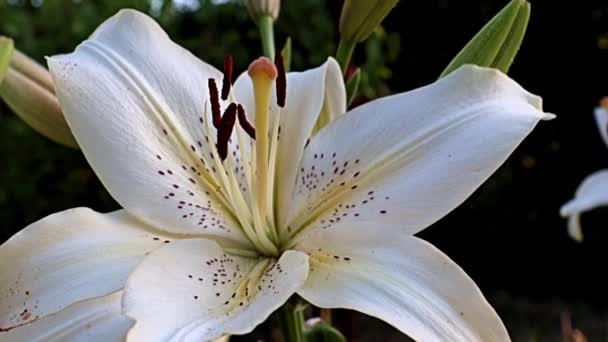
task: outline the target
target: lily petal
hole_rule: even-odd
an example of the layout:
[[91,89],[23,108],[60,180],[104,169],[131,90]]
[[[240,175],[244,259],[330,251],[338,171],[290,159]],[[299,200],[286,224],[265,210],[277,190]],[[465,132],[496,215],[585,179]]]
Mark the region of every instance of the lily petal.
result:
[[429,226],[459,205],[504,162],[509,155],[541,119],[553,117],[541,111],[541,99],[528,93],[505,75],[496,70],[466,65],[448,76],[428,86],[405,93],[380,99],[355,109],[339,118],[317,134],[306,150],[299,170],[288,227],[293,235],[307,228],[327,228],[339,222],[365,222],[398,224],[403,230],[413,234]]
[[331,229],[312,234],[296,248],[310,253],[310,270],[308,280],[297,293],[313,304],[323,308],[344,308],[356,310],[383,320],[418,341],[509,341],[508,334],[500,319],[475,284],[458,265],[429,243],[408,234],[394,226],[349,223],[337,225]]
[[37,342],[78,342],[82,341],[101,342],[119,342],[124,341],[127,333],[133,324],[133,320],[121,314],[121,299],[122,291],[105,296],[82,301],[70,306],[63,310],[35,321],[26,325],[12,329],[5,333],[0,333],[0,338],[6,342],[20,342],[24,341]]
[[152,230],[122,211],[106,214],[100,214],[86,208],[77,208],[54,214],[32,224],[12,237],[0,247],[0,331],[26,324],[59,311],[78,301],[105,295],[122,289],[129,274],[140,261],[145,254],[167,243],[171,242],[172,238]]
[[568,217],[568,228],[570,236],[577,241],[582,241],[583,237],[580,225],[580,215],[584,212],[592,210],[598,207],[608,205],[608,169],[597,171],[586,177],[576,190],[574,199],[570,200],[561,207],[560,212],[563,217]]
[[[285,222],[287,208],[289,207],[298,165],[302,157],[304,149],[320,114],[324,111],[328,112],[328,117],[335,117],[342,114],[346,111],[346,92],[339,65],[333,58],[329,58],[324,64],[316,68],[301,72],[291,72],[287,74],[287,86],[286,105],[280,112],[280,142],[278,146],[277,169],[276,186],[278,190],[277,197],[277,210],[279,222]],[[235,82],[234,91],[235,99],[244,106],[250,121],[254,120],[254,109],[253,86],[248,74],[244,73]],[[276,93],[273,92],[273,113],[280,111],[276,106]]]
[[608,146],[608,111],[605,109],[607,108],[599,107],[595,109],[594,114],[597,126],[599,130],[601,136],[605,144]]
[[180,240],[149,255],[131,275],[127,283],[123,300],[123,311],[138,321],[129,334],[129,341],[197,341],[214,339],[226,334],[243,334],[251,331],[289,298],[305,280],[308,270],[308,258],[306,254],[295,251],[286,251],[278,261],[266,258],[252,258],[229,255],[214,241],[202,239]]
[[196,234],[224,237],[245,245],[249,244],[228,213],[229,207],[221,205],[222,194],[217,191],[217,170],[212,166],[210,152],[216,138],[205,133],[204,125],[211,116],[207,110],[208,78],[221,79],[221,73],[174,43],[151,18],[133,10],[122,10],[103,24],[71,54],[51,57],[48,62],[60,102],[71,130],[92,167],[113,197],[129,212],[144,221],[165,231],[184,234]]

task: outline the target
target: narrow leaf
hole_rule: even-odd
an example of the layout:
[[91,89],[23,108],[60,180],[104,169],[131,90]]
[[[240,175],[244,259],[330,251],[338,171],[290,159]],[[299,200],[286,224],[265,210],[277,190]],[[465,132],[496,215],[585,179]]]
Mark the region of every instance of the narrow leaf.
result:
[[284,61],[285,71],[288,72],[290,71],[292,55],[292,44],[291,37],[288,37],[281,51]]

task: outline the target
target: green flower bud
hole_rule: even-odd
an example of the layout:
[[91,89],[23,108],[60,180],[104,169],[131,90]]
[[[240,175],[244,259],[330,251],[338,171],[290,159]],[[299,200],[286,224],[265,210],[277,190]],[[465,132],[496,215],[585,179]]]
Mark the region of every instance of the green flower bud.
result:
[[12,39],[6,37],[0,36],[0,84],[1,84],[7,69],[8,69],[13,52],[14,47]]
[[440,78],[457,69],[464,64],[474,64],[482,66],[495,68],[507,73],[516,55],[523,40],[529,19],[530,15],[530,4],[525,0],[512,0],[476,34],[454,58],[442,73]]
[[342,9],[339,25],[340,34],[343,40],[355,43],[361,42],[369,37],[369,36],[388,14],[396,4],[398,0],[345,0]]
[[[58,143],[74,148],[79,148],[63,116],[58,100],[55,95],[52,79],[48,71],[33,60],[17,50],[14,50],[0,87],[0,96],[15,113],[19,117],[31,127],[41,134]],[[0,39],[0,77],[2,73],[2,58],[3,54],[2,43]]]

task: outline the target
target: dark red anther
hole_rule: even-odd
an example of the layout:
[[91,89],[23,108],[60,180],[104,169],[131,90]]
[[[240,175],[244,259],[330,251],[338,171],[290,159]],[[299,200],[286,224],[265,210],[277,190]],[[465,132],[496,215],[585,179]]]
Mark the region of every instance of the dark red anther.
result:
[[228,55],[225,57],[224,66],[224,75],[222,87],[221,96],[222,100],[226,100],[228,97],[232,83],[233,60],[232,56]]
[[277,69],[278,74],[276,80],[276,87],[277,105],[284,108],[286,99],[286,76],[283,56],[277,51],[275,54],[275,65]]
[[251,138],[255,140],[255,129],[250,123],[247,119],[246,116],[244,108],[239,104],[237,106],[238,118],[240,125],[243,129]]
[[226,159],[228,151],[228,144],[236,121],[237,111],[237,106],[235,103],[231,103],[226,109],[223,115],[218,129],[217,138],[217,143],[216,145],[219,156],[222,161]]
[[211,104],[212,119],[214,127],[218,130],[220,128],[221,114],[217,87],[214,79],[209,77],[208,81],[208,85]]

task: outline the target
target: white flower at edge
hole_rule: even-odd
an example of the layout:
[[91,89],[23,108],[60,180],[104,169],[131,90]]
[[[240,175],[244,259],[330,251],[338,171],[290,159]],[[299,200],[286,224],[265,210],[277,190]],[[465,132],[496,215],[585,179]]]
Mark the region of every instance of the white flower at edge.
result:
[[[108,20],[71,54],[49,58],[49,65],[67,121],[92,168],[124,210],[103,215],[81,207],[51,215],[27,227],[0,246],[0,336],[3,341],[49,339],[121,340],[128,333],[128,341],[197,341],[250,332],[295,293],[320,308],[350,308],[381,319],[420,341],[509,341],[504,325],[472,280],[454,262],[430,244],[413,236],[458,206],[493,173],[540,120],[553,117],[541,111],[541,101],[500,72],[469,65],[428,86],[371,102],[346,113],[345,89],[337,63],[331,58],[319,68],[287,74],[287,104],[281,109],[271,93],[273,67],[258,61],[236,80],[228,101],[220,103],[223,111],[231,103],[241,103],[250,122],[255,124],[257,140],[252,140],[236,123],[224,162],[215,148],[216,130],[212,123],[208,79],[222,80],[222,74],[171,41],[153,19],[132,10],[124,10]],[[337,119],[311,137],[316,119],[322,113]]]
[[[584,212],[592,210],[598,207],[608,205],[608,169],[604,169],[595,172],[586,177],[576,190],[574,198],[563,205],[560,210],[561,215],[568,218],[568,234],[575,240],[579,242],[583,240],[583,236],[580,223],[580,215]],[[608,112],[605,107],[597,107],[594,113],[596,122],[601,136],[604,142],[608,145]]]

